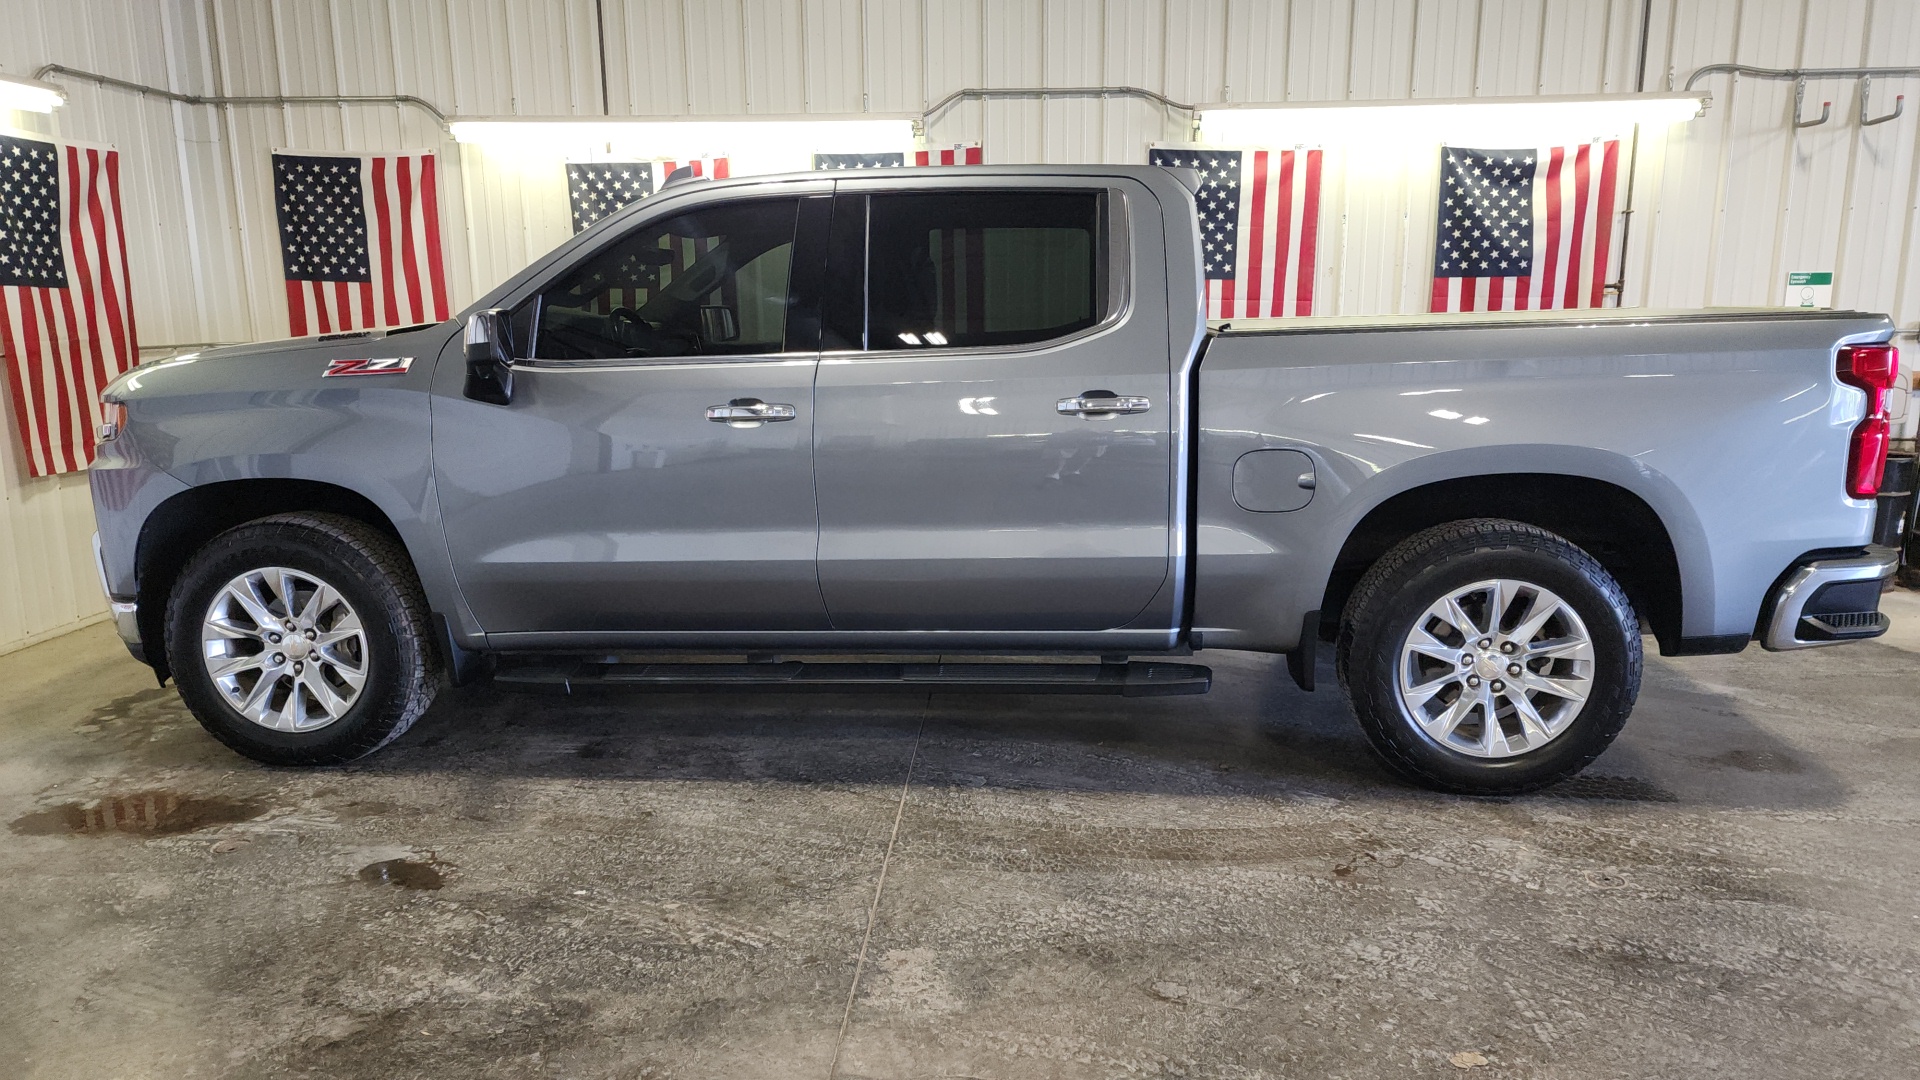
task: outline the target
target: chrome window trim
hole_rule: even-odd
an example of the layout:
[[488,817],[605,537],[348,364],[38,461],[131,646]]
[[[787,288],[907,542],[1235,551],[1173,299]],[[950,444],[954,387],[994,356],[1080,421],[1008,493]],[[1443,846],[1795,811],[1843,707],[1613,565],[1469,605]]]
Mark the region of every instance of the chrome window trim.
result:
[[755,364],[766,365],[811,365],[817,362],[817,354],[809,352],[770,354],[744,354],[735,356],[639,358],[613,358],[602,360],[544,361],[515,359],[515,371],[560,373],[707,368],[719,365]]

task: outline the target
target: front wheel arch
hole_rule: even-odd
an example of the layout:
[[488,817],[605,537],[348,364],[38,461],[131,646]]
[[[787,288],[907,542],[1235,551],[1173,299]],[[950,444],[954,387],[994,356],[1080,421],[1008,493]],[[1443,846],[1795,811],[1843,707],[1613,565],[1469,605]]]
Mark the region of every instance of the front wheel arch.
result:
[[135,552],[138,609],[142,641],[155,644],[146,651],[149,661],[163,680],[172,674],[166,655],[166,607],[180,573],[198,551],[220,534],[248,522],[278,514],[302,512],[325,513],[355,520],[391,538],[405,550],[401,535],[388,515],[368,498],[347,488],[323,482],[297,479],[248,479],[200,485],[177,493],[156,507],[142,523]]

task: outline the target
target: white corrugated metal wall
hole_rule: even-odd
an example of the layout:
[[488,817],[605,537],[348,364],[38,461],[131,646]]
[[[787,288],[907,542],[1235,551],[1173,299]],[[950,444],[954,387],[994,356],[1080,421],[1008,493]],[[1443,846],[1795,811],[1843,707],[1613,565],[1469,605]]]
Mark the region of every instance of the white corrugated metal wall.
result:
[[[917,113],[959,87],[1132,84],[1187,102],[1301,101],[1627,92],[1635,89],[1642,0],[601,0],[5,0],[0,71],[23,76],[51,62],[190,93],[240,95],[416,94],[454,115],[598,116],[603,94],[613,115]],[[278,336],[286,324],[268,184],[273,148],[442,151],[448,272],[458,306],[565,238],[569,229],[560,170],[501,169],[471,148],[456,147],[429,116],[406,106],[193,107],[63,78],[71,101],[50,117],[0,114],[0,124],[117,145],[126,153],[128,237],[142,340],[151,348]],[[1920,238],[1920,115],[1868,129],[1853,122],[1855,83],[1813,83],[1809,102],[1835,101],[1835,121],[1798,132],[1789,125],[1792,84],[1717,77],[1707,115],[1641,147],[1625,301],[1660,306],[1774,303],[1786,269],[1835,269],[1835,303],[1891,311],[1904,326],[1920,317],[1920,276],[1909,273]],[[1652,0],[1646,90],[1674,88],[1700,65],[1731,61],[1774,67],[1920,64],[1920,5],[1908,0]],[[1330,153],[1318,289],[1325,314],[1420,310],[1425,302],[1433,168],[1423,147],[1398,171],[1352,170]],[[82,477],[26,481],[9,415],[0,465],[0,652],[94,617],[101,607],[85,543],[91,526]],[[1186,116],[1135,99],[964,102],[930,126],[931,143],[982,142],[989,162],[1142,161],[1148,141],[1183,139]],[[1915,85],[1884,79],[1875,85],[1878,112]]]

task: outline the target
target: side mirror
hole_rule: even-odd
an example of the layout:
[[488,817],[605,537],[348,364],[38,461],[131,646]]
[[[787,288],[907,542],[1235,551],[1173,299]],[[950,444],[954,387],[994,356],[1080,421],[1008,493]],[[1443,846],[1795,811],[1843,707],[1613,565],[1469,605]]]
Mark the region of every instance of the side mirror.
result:
[[513,390],[512,357],[508,312],[500,308],[474,313],[468,320],[464,341],[464,351],[466,363],[465,396],[478,401],[503,406],[509,404]]
[[699,309],[702,328],[702,336],[706,342],[721,343],[737,341],[739,334],[736,318],[732,309],[721,305],[703,306]]

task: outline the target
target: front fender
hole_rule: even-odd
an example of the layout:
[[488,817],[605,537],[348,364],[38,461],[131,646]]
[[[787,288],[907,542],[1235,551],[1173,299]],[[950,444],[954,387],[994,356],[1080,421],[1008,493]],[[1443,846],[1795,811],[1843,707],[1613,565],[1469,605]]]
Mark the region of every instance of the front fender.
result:
[[[137,444],[143,461],[189,488],[242,480],[298,480],[335,486],[365,498],[384,514],[406,546],[433,610],[449,615],[458,630],[479,633],[455,585],[441,529],[432,468],[428,390],[434,369],[451,330],[337,343],[290,343],[274,351],[205,358],[193,364],[155,366],[123,392],[130,413],[126,437]],[[343,357],[384,358],[410,354],[411,367],[392,374],[326,377],[322,374]]]

